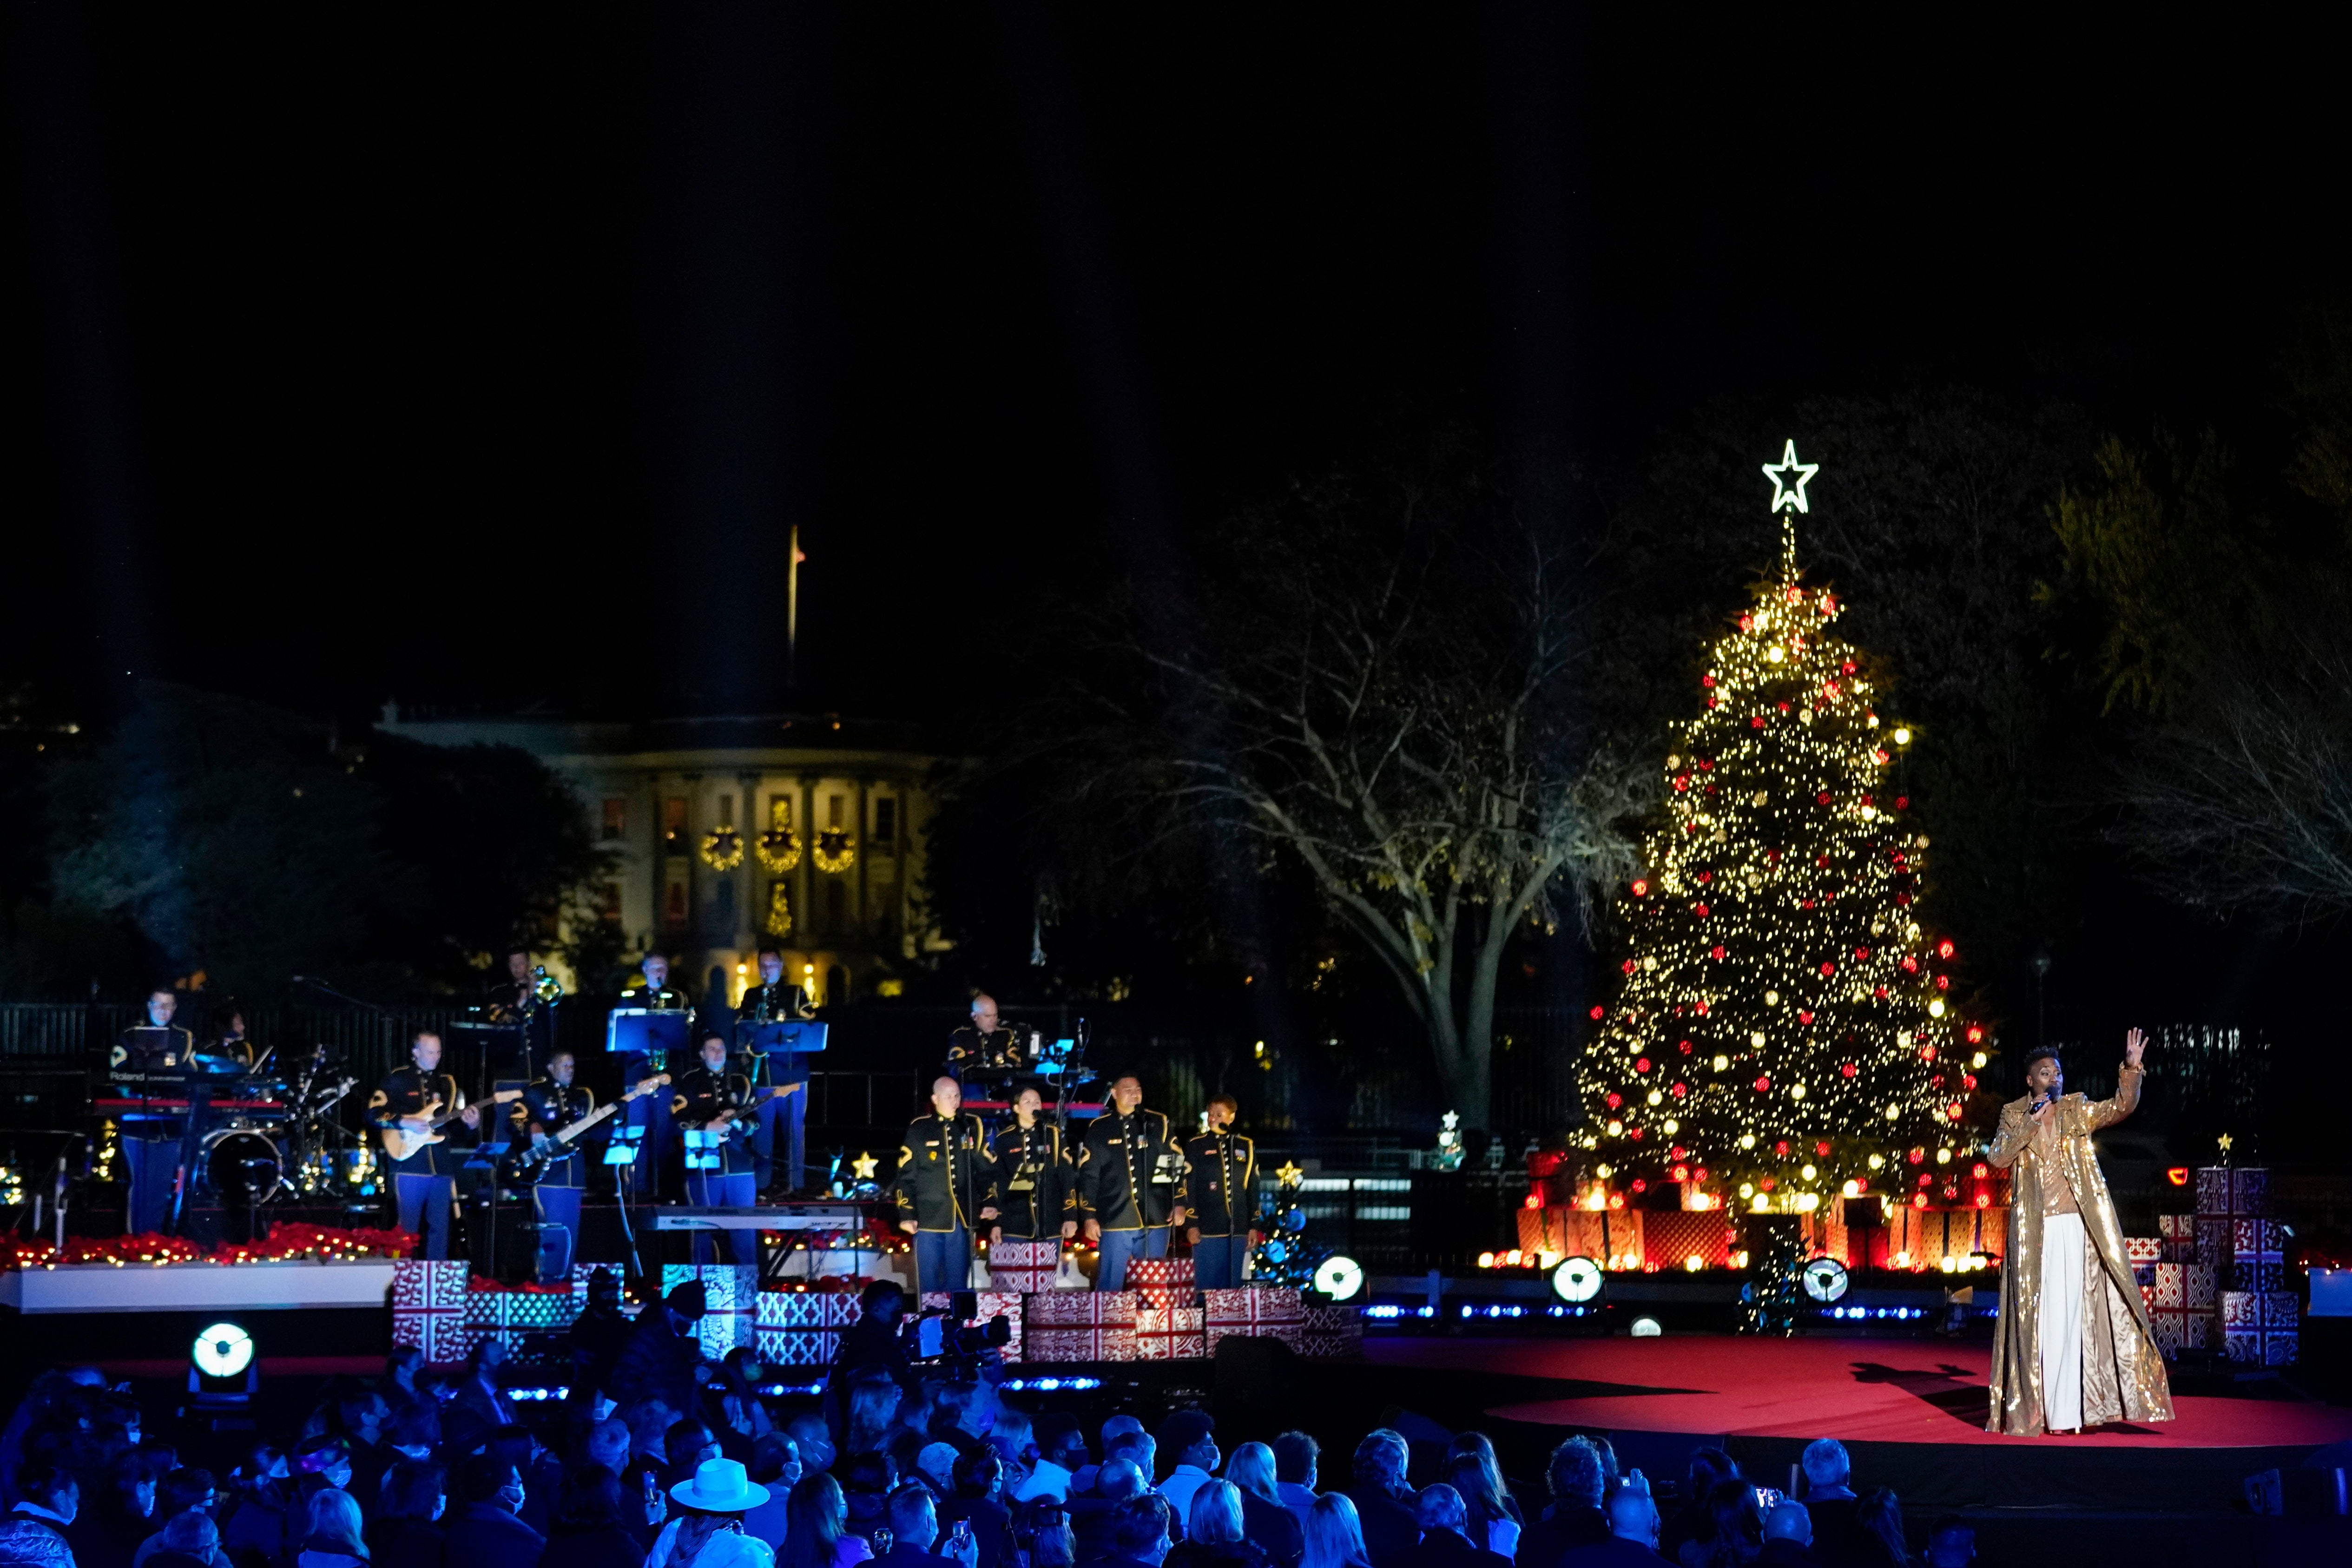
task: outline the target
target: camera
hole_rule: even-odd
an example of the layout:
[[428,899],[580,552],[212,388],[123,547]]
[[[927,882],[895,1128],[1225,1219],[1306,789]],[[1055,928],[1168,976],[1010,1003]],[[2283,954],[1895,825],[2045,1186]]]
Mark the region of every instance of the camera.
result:
[[976,1293],[968,1289],[950,1292],[948,1309],[929,1308],[905,1321],[901,1327],[902,1347],[910,1363],[939,1365],[953,1371],[976,1370],[983,1356],[1008,1344],[1012,1336],[1012,1326],[1001,1314],[977,1325],[968,1321],[978,1314]]

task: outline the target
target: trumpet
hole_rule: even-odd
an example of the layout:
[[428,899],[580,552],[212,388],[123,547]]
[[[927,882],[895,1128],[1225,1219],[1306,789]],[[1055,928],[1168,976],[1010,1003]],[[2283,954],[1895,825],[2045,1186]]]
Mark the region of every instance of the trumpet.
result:
[[563,987],[558,980],[550,974],[545,965],[534,965],[532,994],[538,1004],[548,1005],[559,1001],[564,994]]

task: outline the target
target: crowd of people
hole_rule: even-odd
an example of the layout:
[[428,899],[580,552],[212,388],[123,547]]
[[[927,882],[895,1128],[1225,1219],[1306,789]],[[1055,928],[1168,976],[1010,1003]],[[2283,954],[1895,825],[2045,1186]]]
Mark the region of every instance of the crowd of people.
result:
[[[143,1431],[136,1400],[88,1368],[40,1376],[0,1435],[0,1568],[1608,1568],[1636,1563],[1910,1568],[1897,1500],[1884,1488],[1856,1495],[1843,1447],[1825,1439],[1805,1451],[1802,1501],[1752,1484],[1720,1449],[1696,1450],[1685,1485],[1654,1488],[1598,1437],[1573,1436],[1551,1453],[1542,1498],[1516,1496],[1486,1436],[1456,1435],[1423,1486],[1411,1484],[1416,1456],[1395,1430],[1375,1429],[1354,1447],[1347,1487],[1324,1489],[1318,1441],[1297,1430],[1223,1452],[1209,1412],[1177,1408],[1153,1426],[1117,1414],[1090,1433],[1066,1411],[1026,1412],[985,1374],[909,1364],[900,1345],[905,1296],[887,1281],[869,1287],[831,1373],[822,1409],[781,1415],[759,1392],[762,1373],[743,1350],[713,1363],[695,1351],[699,1287],[684,1285],[630,1321],[604,1289],[574,1331],[571,1397],[526,1423],[505,1388],[496,1341],[455,1372],[429,1374],[415,1350],[394,1351],[378,1378],[334,1381],[290,1436],[253,1441],[217,1476]],[[1960,1568],[1974,1559],[1972,1533],[1955,1517],[1937,1522],[1920,1564]]]

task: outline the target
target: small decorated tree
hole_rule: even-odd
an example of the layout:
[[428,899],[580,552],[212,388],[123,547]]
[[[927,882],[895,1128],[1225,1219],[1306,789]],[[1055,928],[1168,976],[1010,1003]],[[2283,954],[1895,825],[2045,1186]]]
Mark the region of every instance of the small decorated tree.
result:
[[1699,711],[1675,726],[1668,747],[1664,819],[1645,840],[1645,873],[1624,889],[1619,909],[1631,939],[1619,1001],[1593,1011],[1600,1023],[1586,1061],[1591,1178],[1621,1194],[1683,1183],[1688,1206],[1810,1214],[1826,1200],[1868,1194],[1914,1203],[1957,1181],[1968,1146],[1960,1119],[1987,1051],[1984,1029],[1958,1016],[1950,990],[1955,943],[1927,930],[1918,906],[1930,841],[1912,826],[1896,776],[1911,731],[1881,713],[1870,657],[1830,633],[1841,607],[1832,593],[1800,582],[1793,526],[1816,465],[1800,465],[1791,441],[1780,464],[1766,466],[1785,525],[1780,571],[1714,647],[1699,680]]

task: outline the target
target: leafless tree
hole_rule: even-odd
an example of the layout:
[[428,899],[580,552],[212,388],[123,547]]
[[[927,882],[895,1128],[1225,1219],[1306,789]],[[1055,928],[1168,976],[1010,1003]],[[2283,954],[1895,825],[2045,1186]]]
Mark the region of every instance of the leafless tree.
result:
[[2304,658],[2247,660],[2212,682],[2192,718],[2165,727],[2137,750],[2116,791],[2126,812],[2115,835],[2142,863],[2158,889],[2179,902],[2221,913],[2244,911],[2292,921],[2352,911],[2352,658],[2337,648],[2307,648]]
[[1276,853],[1297,857],[1346,926],[1389,971],[1426,1035],[1448,1101],[1472,1127],[1487,1122],[1497,975],[1512,934],[1532,924],[1583,923],[1602,887],[1631,873],[1638,856],[1629,820],[1643,806],[1645,773],[1612,757],[1580,717],[1578,561],[1495,502],[1442,505],[1409,486],[1369,493],[1334,483],[1249,521],[1247,564],[1218,591],[1181,645],[1129,643],[1167,698],[1151,787],[1181,815],[1233,824]]

